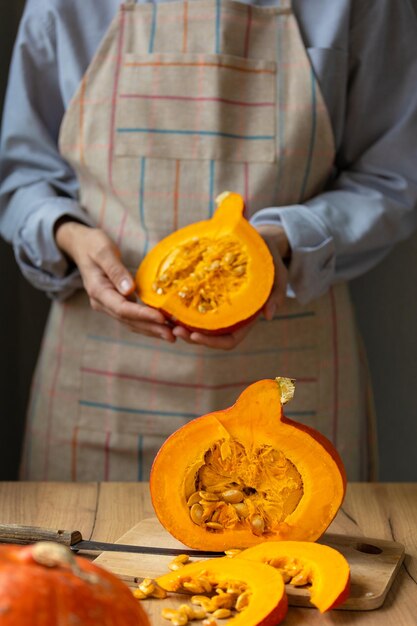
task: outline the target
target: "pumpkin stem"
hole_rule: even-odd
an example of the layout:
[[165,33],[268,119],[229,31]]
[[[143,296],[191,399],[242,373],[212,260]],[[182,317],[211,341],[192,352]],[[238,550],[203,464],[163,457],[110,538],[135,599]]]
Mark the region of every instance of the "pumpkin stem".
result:
[[78,565],[75,557],[71,551],[67,546],[54,542],[44,541],[34,544],[32,547],[31,555],[34,561],[40,565],[51,568],[58,567],[71,570],[72,573],[82,579],[88,582],[95,583],[99,580],[95,574],[82,571]]
[[230,195],[232,193],[229,191],[224,191],[215,198],[215,202],[218,207],[226,198],[226,197]]
[[212,218],[214,220],[219,223],[219,227],[221,226],[224,228],[227,223],[227,232],[234,231],[237,225],[242,219],[245,208],[244,200],[240,195],[232,192],[224,192],[216,198],[217,207]]
[[278,385],[280,392],[281,400],[281,404],[285,404],[292,400],[295,392],[295,379],[288,378],[282,377],[276,377],[275,379]]

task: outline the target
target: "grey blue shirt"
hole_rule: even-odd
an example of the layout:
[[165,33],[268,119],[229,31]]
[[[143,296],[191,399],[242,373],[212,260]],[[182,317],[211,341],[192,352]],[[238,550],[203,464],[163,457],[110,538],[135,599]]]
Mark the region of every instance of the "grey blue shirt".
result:
[[[293,0],[293,6],[305,45],[322,90],[332,123],[337,149],[333,177],[324,191],[304,204],[263,208],[252,217],[253,224],[281,223],[286,232],[293,251],[289,269],[290,293],[303,304],[321,295],[335,282],[351,279],[371,268],[387,254],[395,243],[410,235],[417,225],[417,19],[410,0]],[[54,224],[64,214],[92,224],[78,203],[78,185],[74,173],[58,152],[57,143],[60,125],[67,106],[119,6],[119,0],[27,0],[13,54],[2,129],[0,169],[0,234],[13,245],[18,265],[31,283],[56,298],[65,298],[82,285],[78,271],[70,267],[56,246],[53,235]],[[273,5],[274,0],[259,0],[252,4]]]

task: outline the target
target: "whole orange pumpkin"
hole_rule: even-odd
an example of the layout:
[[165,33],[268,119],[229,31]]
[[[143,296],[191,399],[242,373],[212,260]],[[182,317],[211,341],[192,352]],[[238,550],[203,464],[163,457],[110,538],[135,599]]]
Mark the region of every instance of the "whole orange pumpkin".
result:
[[150,622],[139,602],[124,583],[111,573],[95,565],[83,557],[75,557],[67,547],[51,542],[40,542],[30,546],[0,545],[0,626],[73,626],[150,626]]

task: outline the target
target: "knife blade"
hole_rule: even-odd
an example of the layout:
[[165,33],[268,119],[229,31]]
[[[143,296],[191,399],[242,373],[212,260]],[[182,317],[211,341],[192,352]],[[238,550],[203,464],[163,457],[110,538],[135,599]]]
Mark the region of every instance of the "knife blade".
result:
[[12,524],[0,524],[0,543],[9,543],[25,545],[41,541],[51,541],[66,545],[74,552],[84,551],[101,552],[111,551],[147,554],[164,555],[173,555],[186,554],[193,557],[203,557],[207,558],[225,556],[225,552],[211,552],[186,548],[171,548],[154,546],[134,545],[130,545],[89,540],[84,540],[80,531],[76,530],[60,530],[45,528]]

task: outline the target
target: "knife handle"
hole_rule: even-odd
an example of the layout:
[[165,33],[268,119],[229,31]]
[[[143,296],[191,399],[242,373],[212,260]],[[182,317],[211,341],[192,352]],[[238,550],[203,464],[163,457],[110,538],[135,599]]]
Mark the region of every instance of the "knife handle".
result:
[[64,530],[59,530],[37,527],[12,524],[0,524],[0,543],[29,544],[39,541],[52,541],[70,546],[82,540],[82,534],[77,530],[72,531]]

